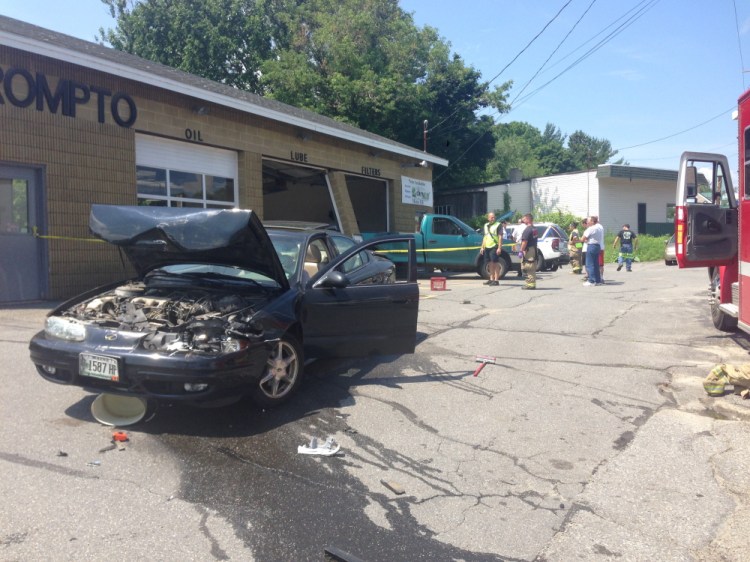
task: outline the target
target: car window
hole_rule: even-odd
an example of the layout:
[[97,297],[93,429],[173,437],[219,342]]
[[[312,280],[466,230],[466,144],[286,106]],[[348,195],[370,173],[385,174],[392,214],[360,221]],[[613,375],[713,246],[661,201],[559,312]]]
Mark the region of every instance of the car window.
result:
[[320,270],[325,269],[326,265],[331,261],[329,250],[323,238],[317,238],[310,241],[304,252],[303,265],[303,281],[316,275]]
[[354,241],[348,238],[341,236],[335,236],[336,235],[329,237],[338,255],[342,254],[350,248],[357,244]]
[[376,285],[391,284],[396,282],[396,273],[394,264],[388,259],[379,255],[373,253],[368,250],[362,250],[348,259],[340,265],[338,269],[346,274],[351,284],[360,286],[365,285]]
[[349,274],[356,271],[361,268],[370,261],[370,257],[367,251],[362,251],[355,254],[348,259],[342,263],[339,269],[342,273]]
[[562,240],[566,242],[568,238],[566,234],[559,226],[555,225],[551,228],[554,230],[556,236],[560,238]]
[[300,240],[296,240],[285,237],[272,235],[271,240],[278,255],[287,279],[291,279],[296,271],[300,255],[300,250],[301,244]]
[[440,217],[433,217],[433,234],[454,235],[461,235],[465,232],[454,222],[452,220]]

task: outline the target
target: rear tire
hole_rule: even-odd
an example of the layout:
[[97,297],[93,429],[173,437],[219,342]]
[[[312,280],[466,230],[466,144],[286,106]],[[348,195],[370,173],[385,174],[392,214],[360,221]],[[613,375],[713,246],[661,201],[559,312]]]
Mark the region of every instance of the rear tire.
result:
[[721,281],[720,270],[717,266],[709,271],[710,277],[710,303],[711,315],[714,326],[720,331],[729,332],[735,331],[737,327],[737,319],[727,314],[720,309]]
[[499,259],[498,263],[499,267],[499,279],[503,279],[506,275],[508,272],[510,268],[510,266],[508,262],[505,258],[501,256]]
[[541,252],[537,249],[536,271],[544,271],[545,264],[545,260],[544,257]]
[[[499,269],[499,279],[503,279],[506,275],[510,269],[510,265],[508,261],[504,256],[500,256],[498,261]],[[477,272],[483,279],[488,280],[490,279],[489,265],[489,261],[481,259],[480,263],[478,267]]]

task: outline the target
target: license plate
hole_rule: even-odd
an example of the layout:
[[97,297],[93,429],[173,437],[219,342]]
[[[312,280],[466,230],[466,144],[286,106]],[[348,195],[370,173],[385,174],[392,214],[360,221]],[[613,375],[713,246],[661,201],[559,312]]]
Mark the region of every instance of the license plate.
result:
[[118,382],[119,380],[119,369],[117,359],[110,357],[84,353],[79,354],[79,375]]

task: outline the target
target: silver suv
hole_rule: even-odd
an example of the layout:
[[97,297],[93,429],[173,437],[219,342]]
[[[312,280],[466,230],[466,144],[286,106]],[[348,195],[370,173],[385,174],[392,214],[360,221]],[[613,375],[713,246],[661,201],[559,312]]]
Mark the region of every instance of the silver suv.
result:
[[[555,271],[562,265],[570,263],[570,259],[568,247],[568,237],[563,228],[555,223],[534,223],[534,227],[537,232],[537,243],[539,251],[539,256],[537,262],[537,271],[543,271],[548,270]],[[524,225],[511,225],[507,228],[511,236],[514,229],[521,227],[524,228]]]

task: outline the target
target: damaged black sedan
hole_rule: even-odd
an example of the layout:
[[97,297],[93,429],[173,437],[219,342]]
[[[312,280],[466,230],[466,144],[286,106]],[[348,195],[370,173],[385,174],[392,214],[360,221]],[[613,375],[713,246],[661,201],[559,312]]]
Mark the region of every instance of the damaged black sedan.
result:
[[[416,262],[413,237],[394,236],[358,245],[339,233],[316,228],[264,227],[252,211],[93,205],[89,229],[96,236],[120,248],[135,269],[137,277],[95,289],[62,304],[48,315],[45,328],[30,341],[30,355],[40,375],[51,382],[79,386],[91,391],[158,400],[214,405],[229,403],[249,394],[260,406],[276,405],[287,399],[300,384],[306,359],[413,353],[415,346],[419,294],[416,279]],[[409,254],[408,267],[397,269],[386,257],[390,251]]]

